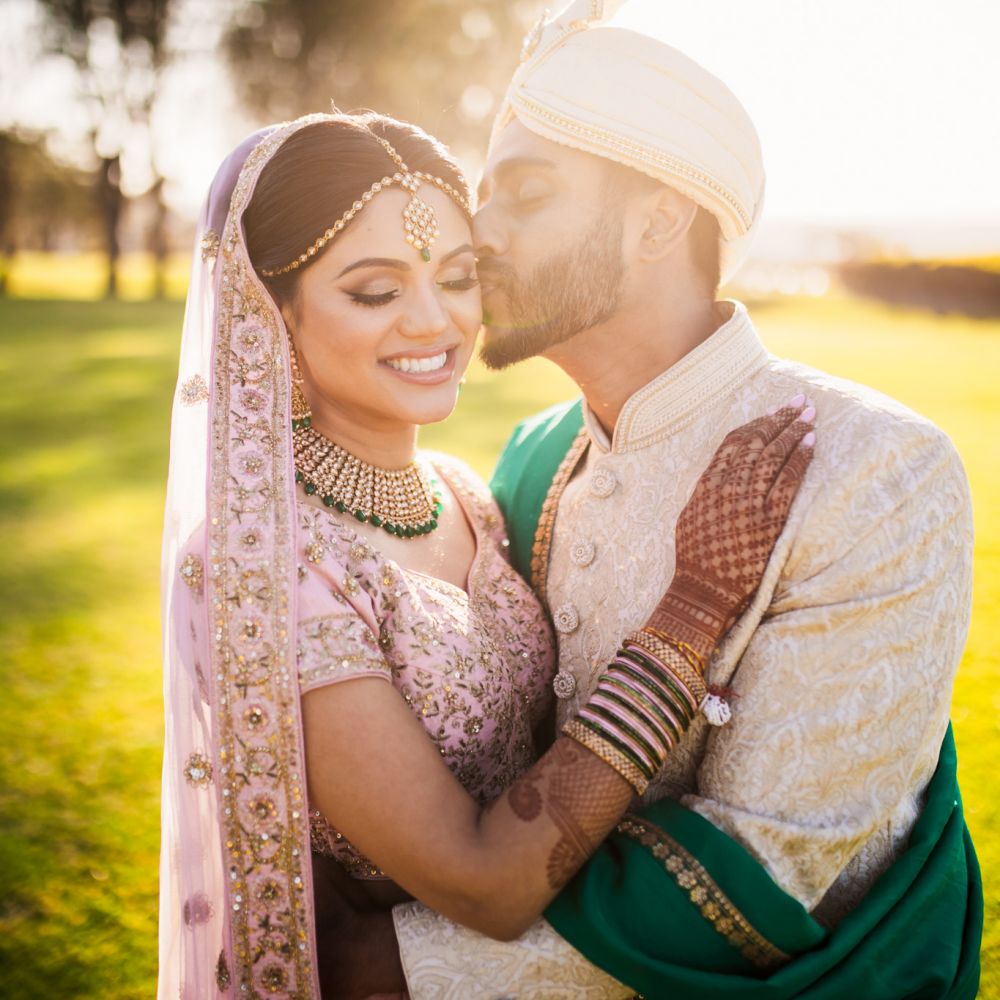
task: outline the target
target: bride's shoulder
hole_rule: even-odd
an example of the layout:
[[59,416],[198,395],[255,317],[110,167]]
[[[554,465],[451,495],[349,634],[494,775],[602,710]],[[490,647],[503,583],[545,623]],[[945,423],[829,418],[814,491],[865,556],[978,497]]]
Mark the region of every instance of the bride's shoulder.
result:
[[472,514],[480,521],[487,530],[502,529],[503,521],[498,507],[485,481],[468,464],[457,457],[440,452],[422,450],[421,454],[447,483],[450,488],[459,494]]

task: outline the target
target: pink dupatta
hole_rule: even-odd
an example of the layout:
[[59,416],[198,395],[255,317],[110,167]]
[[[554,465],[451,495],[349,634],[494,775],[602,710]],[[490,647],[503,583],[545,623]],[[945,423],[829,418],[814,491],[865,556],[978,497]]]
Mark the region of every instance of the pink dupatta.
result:
[[288,344],[281,316],[250,264],[241,220],[263,166],[290,134],[326,116],[313,115],[251,136],[221,165],[202,213],[186,311],[171,429],[170,463],[162,558],[166,731],[163,776],[158,998],[192,1000],[214,996],[319,998],[302,728],[295,658],[296,612],[295,509]]

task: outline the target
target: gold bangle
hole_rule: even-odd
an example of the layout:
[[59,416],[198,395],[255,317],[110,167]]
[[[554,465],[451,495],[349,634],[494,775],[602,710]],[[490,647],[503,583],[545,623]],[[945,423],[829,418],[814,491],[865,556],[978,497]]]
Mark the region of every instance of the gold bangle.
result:
[[705,668],[705,662],[702,656],[688,643],[653,627],[646,625],[639,631],[643,634],[654,636],[678,650],[692,666],[700,671],[704,676]]
[[586,748],[615,770],[625,780],[631,785],[637,795],[643,795],[650,782],[637,766],[616,748],[610,745],[597,734],[576,719],[571,719],[562,728],[562,733]]
[[646,628],[626,636],[625,642],[630,642],[645,648],[653,655],[665,660],[667,665],[676,673],[679,680],[687,686],[695,702],[696,708],[700,705],[707,693],[703,670],[695,665],[682,650],[677,648],[671,640],[667,640],[659,633]]

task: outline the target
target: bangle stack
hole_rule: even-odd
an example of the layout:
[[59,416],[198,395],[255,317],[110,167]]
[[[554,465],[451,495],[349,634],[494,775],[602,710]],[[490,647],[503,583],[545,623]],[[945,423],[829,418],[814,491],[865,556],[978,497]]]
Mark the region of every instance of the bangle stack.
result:
[[591,698],[563,728],[562,732],[588,748],[617,771],[641,794],[663,766],[667,757],[691,724],[705,695],[704,666],[696,651],[686,644],[663,633],[645,629],[627,636],[615,658],[602,675]]

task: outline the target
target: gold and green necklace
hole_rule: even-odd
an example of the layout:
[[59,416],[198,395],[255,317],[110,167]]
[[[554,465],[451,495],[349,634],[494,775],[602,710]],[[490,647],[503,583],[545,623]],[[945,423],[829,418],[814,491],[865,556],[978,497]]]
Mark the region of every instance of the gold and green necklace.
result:
[[308,495],[318,495],[325,505],[343,513],[350,513],[360,522],[369,523],[401,538],[412,538],[427,534],[436,529],[442,508],[442,500],[438,482],[424,463],[414,460],[402,469],[390,470],[379,468],[358,458],[308,425],[299,425],[294,432],[295,477]]

